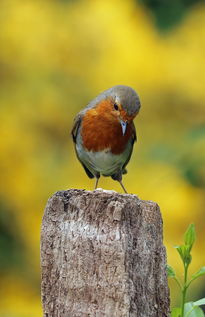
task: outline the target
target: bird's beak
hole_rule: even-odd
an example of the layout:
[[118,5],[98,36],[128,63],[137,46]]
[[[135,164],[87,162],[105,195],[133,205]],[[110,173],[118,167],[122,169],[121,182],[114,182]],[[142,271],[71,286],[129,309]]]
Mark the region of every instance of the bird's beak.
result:
[[120,122],[122,129],[123,137],[125,135],[127,126],[127,122],[123,121],[124,120],[120,120]]

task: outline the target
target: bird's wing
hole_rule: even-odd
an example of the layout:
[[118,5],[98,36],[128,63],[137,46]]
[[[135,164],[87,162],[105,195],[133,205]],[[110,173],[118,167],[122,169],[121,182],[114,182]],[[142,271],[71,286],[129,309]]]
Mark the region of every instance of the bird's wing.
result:
[[132,121],[132,129],[133,131],[131,141],[131,145],[132,145],[130,153],[127,159],[122,168],[122,173],[124,174],[128,173],[127,172],[125,168],[129,161],[131,157],[133,150],[134,142],[137,141],[137,137],[136,130],[134,123]]
[[82,113],[78,113],[74,120],[73,126],[71,131],[72,139],[73,137],[73,142],[76,143],[77,134],[82,120]]
[[[71,133],[73,140],[74,143],[76,144],[77,135],[81,124],[83,113],[79,112],[81,113],[78,113],[74,120],[74,123],[72,128]],[[75,151],[78,159],[82,165],[86,173],[89,178],[94,178],[94,176],[85,165],[79,157],[78,153],[77,152],[76,148],[75,146]]]

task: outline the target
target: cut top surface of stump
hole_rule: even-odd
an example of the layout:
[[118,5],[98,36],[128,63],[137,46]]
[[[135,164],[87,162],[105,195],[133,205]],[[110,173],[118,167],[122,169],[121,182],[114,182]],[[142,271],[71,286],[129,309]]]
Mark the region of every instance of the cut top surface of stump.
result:
[[67,191],[61,191],[54,194],[48,201],[43,219],[41,239],[42,292],[42,300],[44,308],[44,316],[50,317],[83,316],[126,317],[130,316],[145,317],[164,317],[169,316],[169,295],[166,272],[166,254],[162,242],[162,219],[158,205],[151,201],[140,200],[136,195],[128,194],[119,194],[113,191],[98,190],[90,191],[72,189]]
[[[140,200],[136,195],[132,194],[120,194],[114,191],[111,191],[99,189],[92,191],[74,189],[69,190],[56,192],[48,201],[48,206],[52,204],[53,215],[54,217],[57,211],[57,216],[60,216],[60,211],[64,211],[63,215],[65,216],[68,210],[72,214],[75,208],[75,216],[81,216],[80,211],[81,207],[83,211],[88,210],[89,220],[91,220],[90,213],[94,212],[95,222],[98,217],[106,217],[108,216],[117,221],[121,220],[122,215],[126,208],[129,207],[129,209],[134,206],[135,208],[140,206],[146,209],[147,213],[144,215],[149,222],[155,219],[157,213],[157,217],[159,217],[159,208],[157,204],[152,201],[148,201]],[[161,213],[160,215],[160,221],[161,219]],[[151,212],[148,211],[151,209]]]

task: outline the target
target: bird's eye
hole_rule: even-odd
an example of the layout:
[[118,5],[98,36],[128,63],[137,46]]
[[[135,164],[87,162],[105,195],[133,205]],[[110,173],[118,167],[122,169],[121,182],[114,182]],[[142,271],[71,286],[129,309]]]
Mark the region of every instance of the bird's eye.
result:
[[119,108],[117,104],[115,102],[114,107],[114,109],[117,110],[119,110]]

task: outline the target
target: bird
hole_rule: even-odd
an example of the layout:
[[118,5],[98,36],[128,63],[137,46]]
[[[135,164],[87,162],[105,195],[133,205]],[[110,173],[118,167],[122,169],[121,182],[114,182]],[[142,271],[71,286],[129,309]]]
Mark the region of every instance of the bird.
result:
[[122,181],[122,175],[127,173],[126,167],[131,157],[133,151],[133,147],[137,137],[135,126],[133,120],[139,112],[141,105],[139,97],[136,91],[131,87],[123,85],[117,85],[102,92],[95,98],[83,109],[75,117],[71,132],[72,137],[77,158],[82,165],[88,177],[96,179],[94,189],[97,189],[98,183],[100,176],[109,176],[114,180],[119,182],[124,192],[127,193]]

